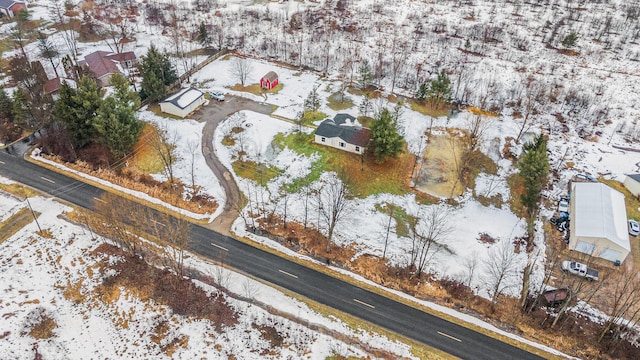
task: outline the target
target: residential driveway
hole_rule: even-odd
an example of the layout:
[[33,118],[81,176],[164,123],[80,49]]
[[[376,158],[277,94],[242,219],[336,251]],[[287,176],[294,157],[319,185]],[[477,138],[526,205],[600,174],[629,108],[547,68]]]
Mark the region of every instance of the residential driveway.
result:
[[272,111],[272,105],[267,105],[244,98],[229,95],[225,95],[225,101],[219,102],[211,99],[209,104],[196,111],[192,116],[196,121],[205,122],[202,140],[202,151],[207,164],[218,179],[226,194],[226,200],[224,203],[223,211],[220,215],[209,227],[219,232],[227,235],[231,235],[230,230],[232,224],[238,216],[238,212],[242,206],[242,198],[238,187],[230,172],[219,160],[216,155],[213,143],[213,137],[218,124],[234,113],[243,110],[248,110],[269,115]]

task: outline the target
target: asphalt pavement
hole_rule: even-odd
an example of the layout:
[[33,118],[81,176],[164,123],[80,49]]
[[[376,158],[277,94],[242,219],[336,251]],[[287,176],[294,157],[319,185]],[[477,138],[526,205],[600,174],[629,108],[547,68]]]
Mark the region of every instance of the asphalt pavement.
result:
[[[192,225],[191,234],[191,250],[216,261],[223,257],[226,265],[237,270],[299,294],[313,300],[362,319],[460,358],[469,359],[542,359],[536,355],[485,335],[356,286],[254,247],[199,225]],[[88,209],[93,209],[95,200],[102,194],[103,190],[41,167],[26,161],[17,154],[0,151],[0,175],[32,187],[43,192]]]

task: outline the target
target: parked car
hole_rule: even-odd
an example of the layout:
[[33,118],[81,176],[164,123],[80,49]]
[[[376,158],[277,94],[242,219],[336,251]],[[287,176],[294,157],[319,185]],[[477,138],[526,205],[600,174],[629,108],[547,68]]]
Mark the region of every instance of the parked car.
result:
[[635,220],[629,219],[628,222],[628,231],[630,235],[634,236],[638,236],[640,233],[640,224]]
[[212,91],[210,91],[209,94],[211,98],[220,101],[224,101],[225,97],[223,96],[225,95],[220,92]]
[[568,199],[563,197],[563,198],[560,199],[558,203],[558,211],[562,213],[568,213],[569,211],[569,203]]
[[587,280],[592,281],[597,281],[599,278],[599,274],[597,270],[589,268],[584,264],[577,262],[567,261],[563,261],[561,265],[562,270],[571,274],[583,277]]

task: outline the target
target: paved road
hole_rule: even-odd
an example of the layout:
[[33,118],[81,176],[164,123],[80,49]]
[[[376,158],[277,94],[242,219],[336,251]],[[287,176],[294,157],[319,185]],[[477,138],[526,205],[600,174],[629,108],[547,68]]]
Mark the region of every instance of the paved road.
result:
[[238,210],[242,204],[242,199],[237,184],[228,170],[219,160],[215,153],[213,142],[213,136],[218,124],[231,115],[241,110],[249,110],[269,115],[272,111],[272,106],[263,104],[247,99],[230,95],[225,95],[225,101],[221,102],[210,100],[210,104],[201,108],[191,116],[197,120],[205,123],[203,131],[202,144],[203,154],[207,164],[211,169],[224,189],[226,197],[223,213],[212,223],[210,227],[226,235],[231,235],[230,230],[233,223],[238,217]]
[[[405,305],[256,248],[201,226],[193,225],[191,231],[191,242],[193,251],[215,260],[223,256],[226,265],[292,291],[336,309],[368,321],[458,357],[466,359],[540,359],[540,357],[474,331]],[[25,161],[19,157],[0,151],[0,174],[62,199],[89,209],[93,209],[93,199],[100,196],[103,191],[90,185],[85,184]]]

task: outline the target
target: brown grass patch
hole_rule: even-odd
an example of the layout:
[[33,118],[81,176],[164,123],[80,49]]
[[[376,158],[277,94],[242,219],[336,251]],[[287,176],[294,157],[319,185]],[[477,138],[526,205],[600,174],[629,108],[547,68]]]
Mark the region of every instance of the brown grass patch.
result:
[[[28,208],[24,207],[15,213],[2,223],[0,223],[0,243],[12,236],[22,229],[26,225],[31,223],[34,220],[30,211]],[[36,212],[36,216],[40,215]]]
[[257,83],[245,86],[240,84],[236,84],[228,88],[232,90],[237,91],[247,92],[251,93],[255,95],[259,95],[277,93],[283,88],[283,84],[279,84],[272,89],[267,90],[260,87],[260,84]]
[[81,291],[82,287],[83,279],[80,279],[77,283],[73,284],[69,281],[67,281],[67,285],[63,293],[63,294],[66,299],[78,304],[84,302],[86,298]]
[[[122,169],[120,173],[110,169],[95,169],[89,164],[82,161],[78,161],[74,163],[65,163],[55,156],[46,156],[47,158],[62,164],[72,169],[83,172],[129,189],[139,191],[170,204],[197,214],[211,214],[217,209],[218,205],[214,199],[206,196],[202,196],[194,197],[192,201],[185,200],[183,196],[183,186],[178,180],[174,180],[173,188],[169,184],[157,182],[147,174],[143,173],[134,167],[126,167]],[[147,202],[137,197],[135,201],[147,204],[150,207],[166,212],[167,209],[152,203]],[[128,197],[124,193],[122,196]]]
[[28,332],[30,336],[36,339],[48,339],[54,337],[54,331],[58,326],[54,319],[45,313],[43,309],[40,308],[31,313],[30,316],[37,317],[36,322],[31,328]]
[[[220,293],[210,298],[204,290],[195,285],[191,280],[181,278],[166,270],[162,270],[148,264],[138,257],[126,256],[121,253],[120,249],[110,245],[104,244],[99,247],[100,251],[124,256],[124,261],[109,266],[106,262],[102,265],[116,270],[116,275],[107,278],[96,289],[104,301],[117,298],[114,294],[119,294],[117,289],[123,288],[143,301],[147,301],[151,299],[156,303],[170,307],[175,314],[191,317],[210,320],[219,331],[223,326],[234,326],[237,322],[237,315],[234,309],[227,302],[225,297]],[[182,344],[187,339],[181,339],[176,342]]]
[[450,108],[448,106],[440,107],[435,107],[426,102],[417,101],[413,99],[409,99],[407,102],[412,110],[416,111],[428,116],[435,117],[435,118],[449,115]]
[[498,117],[501,115],[500,114],[486,110],[478,108],[474,106],[468,106],[466,110],[476,115],[479,115],[489,117]]
[[134,156],[129,161],[130,165],[138,167],[142,171],[146,173],[160,173],[164,168],[161,159],[157,151],[153,148],[152,144],[149,140],[157,137],[158,130],[152,125],[147,123],[143,128],[137,144],[134,146]]

